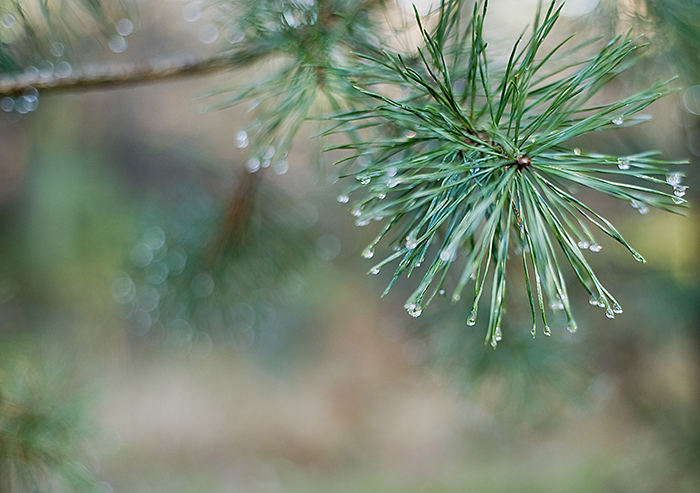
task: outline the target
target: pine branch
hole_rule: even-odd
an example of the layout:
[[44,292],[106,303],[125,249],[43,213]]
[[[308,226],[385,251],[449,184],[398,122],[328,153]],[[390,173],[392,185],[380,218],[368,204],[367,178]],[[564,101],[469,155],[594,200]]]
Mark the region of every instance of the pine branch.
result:
[[[475,325],[480,300],[490,276],[491,294],[486,341],[495,347],[501,339],[506,296],[506,265],[513,245],[519,247],[533,319],[533,337],[540,318],[545,336],[551,334],[545,307],[565,312],[569,332],[576,329],[561,263],[563,257],[591,297],[590,303],[604,308],[609,319],[623,310],[597,277],[583,254],[601,250],[589,226],[593,226],[625,247],[639,262],[645,262],[610,222],[574,196],[573,190],[579,185],[630,203],[642,214],[654,207],[675,212],[685,204],[681,173],[667,171],[675,163],[652,159],[653,152],[629,156],[608,156],[564,148],[566,142],[598,129],[611,129],[643,122],[636,114],[670,91],[667,80],[617,102],[593,106],[588,103],[614,76],[632,64],[641,45],[629,36],[617,36],[594,56],[572,65],[571,52],[560,62],[556,55],[570,38],[544,54],[539,53],[562,11],[553,2],[537,16],[530,37],[520,36],[504,68],[490,68],[482,32],[487,3],[476,3],[469,30],[451,37],[446,34],[460,12],[444,8],[435,34],[429,33],[415,15],[425,43],[418,53],[422,66],[406,63],[401,55],[386,52],[382,57],[365,57],[384,82],[412,89],[404,100],[382,94],[367,83],[356,88],[376,101],[377,106],[337,116],[332,132],[363,131],[366,138],[333,148],[353,151],[354,155],[345,161],[362,158],[366,162],[350,175],[358,181],[347,192],[363,187],[366,192],[353,208],[357,226],[387,220],[386,226],[362,254],[373,258],[375,247],[391,230],[395,252],[370,270],[373,274],[392,261],[399,261],[388,289],[403,275],[411,276],[424,262],[429,265],[405,306],[411,316],[419,316],[436,295],[444,294],[447,274],[457,263],[464,264],[451,298],[458,302],[467,284],[474,282],[474,297],[467,325]],[[347,193],[338,198],[346,203]]]
[[210,110],[224,109],[248,100],[254,101],[255,117],[252,123],[239,133],[246,148],[250,143],[248,169],[254,172],[275,162],[284,162],[297,132],[306,121],[325,117],[360,105],[361,94],[354,90],[350,80],[361,68],[357,61],[357,53],[379,56],[382,45],[378,20],[383,16],[383,0],[324,0],[317,2],[306,2],[266,0],[219,1],[212,7],[223,24],[241,35],[250,47],[262,47],[262,52],[280,62],[271,70],[267,67],[264,76],[252,80],[243,88],[217,90],[211,93],[219,98],[209,106]]

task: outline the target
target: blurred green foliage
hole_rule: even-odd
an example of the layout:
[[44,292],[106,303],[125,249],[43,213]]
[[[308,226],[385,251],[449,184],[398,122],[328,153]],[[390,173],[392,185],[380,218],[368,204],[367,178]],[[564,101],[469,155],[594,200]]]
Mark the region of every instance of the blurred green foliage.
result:
[[89,443],[94,439],[87,415],[85,399],[76,394],[75,385],[70,370],[57,363],[55,358],[47,356],[39,357],[36,348],[23,348],[23,344],[6,344],[2,347],[0,363],[0,490],[4,493],[47,493],[53,491],[96,491],[99,481],[92,471]]
[[43,0],[3,0],[0,4],[0,76],[22,74],[29,79],[42,77],[54,71],[54,65],[66,59],[70,60],[77,46],[84,43],[85,38],[108,40],[110,36],[117,34],[113,26],[120,19],[125,16],[133,15],[135,11],[127,2],[98,0],[71,0],[59,2],[51,2]]
[[[112,282],[112,296],[118,304],[120,316],[128,319],[132,333],[152,343],[185,348],[200,339],[247,350],[254,342],[259,345],[262,332],[285,322],[276,312],[299,290],[310,261],[316,257],[316,245],[312,233],[318,218],[318,210],[309,202],[296,203],[273,183],[265,183],[261,173],[241,173],[236,179],[232,190],[213,196],[194,178],[177,194],[159,204],[153,204],[142,236],[130,251],[130,267]],[[177,204],[171,199],[179,197]]]

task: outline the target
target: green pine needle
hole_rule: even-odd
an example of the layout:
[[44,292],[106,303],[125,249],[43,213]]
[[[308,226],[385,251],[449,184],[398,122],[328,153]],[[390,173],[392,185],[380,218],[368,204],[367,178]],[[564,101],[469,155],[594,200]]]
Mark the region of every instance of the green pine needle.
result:
[[366,139],[335,147],[353,152],[344,162],[357,161],[356,187],[366,191],[353,210],[359,226],[378,219],[387,225],[362,254],[371,259],[376,245],[391,232],[395,253],[373,266],[374,273],[391,262],[399,261],[388,289],[404,274],[408,277],[425,262],[426,272],[405,305],[410,315],[419,316],[437,293],[443,293],[447,272],[463,265],[451,299],[459,301],[469,282],[474,284],[473,307],[467,323],[475,325],[478,306],[489,276],[491,288],[486,341],[495,347],[502,336],[509,253],[520,251],[535,335],[539,319],[547,336],[552,332],[546,320],[546,307],[566,312],[568,331],[576,331],[564,274],[561,253],[591,297],[590,303],[604,308],[609,319],[623,310],[596,276],[583,253],[601,250],[592,230],[598,230],[625,246],[637,261],[645,262],[610,222],[576,197],[572,190],[583,186],[625,201],[643,213],[651,207],[674,211],[685,204],[681,172],[668,173],[669,162],[655,159],[653,152],[621,157],[586,153],[564,147],[567,141],[596,130],[630,125],[644,121],[637,114],[669,91],[668,80],[620,101],[600,104],[595,97],[604,86],[635,60],[641,43],[627,35],[616,37],[596,55],[571,64],[571,57],[589,42],[560,55],[570,38],[543,54],[544,44],[562,10],[552,2],[544,13],[538,12],[530,36],[518,39],[505,67],[490,67],[483,32],[486,3],[476,5],[468,30],[460,27],[459,1],[444,4],[437,27],[429,34],[416,13],[424,44],[412,60],[388,51],[379,56],[363,56],[371,71],[383,73],[382,79],[411,90],[402,100],[359,80],[357,90],[377,101],[373,108],[337,115],[333,131],[364,131]]

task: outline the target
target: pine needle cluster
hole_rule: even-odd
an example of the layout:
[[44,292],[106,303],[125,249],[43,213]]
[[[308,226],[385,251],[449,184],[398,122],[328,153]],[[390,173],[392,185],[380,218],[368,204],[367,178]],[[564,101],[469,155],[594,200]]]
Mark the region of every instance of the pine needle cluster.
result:
[[651,152],[619,157],[585,152],[567,145],[571,140],[594,131],[633,125],[646,119],[638,114],[656,100],[672,91],[667,80],[619,101],[601,102],[598,96],[603,87],[634,62],[643,42],[626,34],[616,37],[593,56],[578,56],[590,42],[568,49],[573,35],[549,49],[544,48],[562,9],[553,2],[537,13],[532,29],[517,40],[505,65],[497,66],[488,55],[484,31],[487,2],[477,2],[469,22],[464,25],[460,1],[445,1],[436,28],[429,33],[415,12],[424,43],[413,58],[385,50],[381,56],[361,55],[368,72],[377,72],[403,90],[402,97],[357,78],[357,89],[376,101],[375,106],[335,116],[334,132],[350,132],[366,136],[335,148],[352,151],[345,161],[357,183],[350,188],[363,190],[352,211],[361,227],[373,220],[384,222],[384,228],[362,255],[371,259],[380,240],[393,245],[395,252],[372,267],[373,274],[393,262],[399,262],[387,291],[402,276],[420,275],[417,269],[425,265],[419,285],[404,305],[411,316],[418,317],[429,303],[448,288],[448,273],[459,269],[451,300],[459,302],[469,284],[473,285],[472,308],[466,324],[474,326],[483,292],[491,290],[486,339],[494,348],[501,339],[506,297],[507,264],[513,253],[519,254],[532,316],[532,335],[540,322],[545,335],[551,334],[546,307],[566,312],[568,331],[576,331],[563,266],[567,263],[590,296],[590,304],[600,306],[610,319],[623,310],[592,269],[585,255],[601,250],[595,231],[618,241],[639,262],[645,262],[609,221],[576,196],[574,190],[584,187],[627,202],[644,214],[651,207],[674,211],[685,204],[682,172],[669,172],[670,162],[661,161]]

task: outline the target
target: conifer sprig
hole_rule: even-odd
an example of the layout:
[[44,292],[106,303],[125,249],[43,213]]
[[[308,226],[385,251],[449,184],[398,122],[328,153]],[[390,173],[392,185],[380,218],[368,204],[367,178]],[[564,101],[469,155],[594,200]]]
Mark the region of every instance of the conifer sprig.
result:
[[382,2],[378,0],[286,0],[281,2],[274,0],[221,0],[214,3],[218,18],[233,45],[230,53],[255,52],[256,69],[268,75],[256,78],[242,88],[218,90],[213,95],[224,95],[210,109],[221,109],[249,101],[255,110],[255,119],[240,136],[251,134],[249,170],[254,171],[274,160],[284,160],[299,129],[307,119],[347,110],[360,96],[348,81],[355,52],[376,53],[380,44],[375,17],[380,17]]
[[593,271],[583,253],[601,250],[593,232],[597,229],[623,245],[639,261],[644,261],[610,222],[575,196],[573,190],[580,185],[625,201],[643,213],[652,207],[673,211],[685,204],[681,172],[668,173],[669,162],[657,160],[652,152],[620,157],[566,149],[565,142],[595,130],[635,124],[644,120],[637,114],[669,91],[667,81],[619,101],[601,104],[596,96],[613,77],[633,63],[641,44],[628,35],[615,37],[594,56],[572,63],[570,59],[581,47],[559,55],[571,37],[542,54],[544,43],[562,11],[553,1],[545,11],[537,13],[530,37],[518,39],[505,66],[491,68],[482,31],[487,3],[476,4],[468,30],[459,29],[459,2],[446,2],[434,33],[428,33],[415,13],[424,42],[414,59],[386,51],[382,56],[363,56],[369,66],[401,87],[410,87],[410,94],[400,100],[359,81],[356,89],[378,102],[373,108],[337,115],[334,131],[368,131],[366,140],[334,147],[352,151],[345,163],[358,163],[353,189],[362,188],[366,191],[353,208],[359,226],[374,220],[384,221],[386,226],[362,254],[371,259],[376,245],[389,233],[396,252],[372,267],[373,274],[392,261],[399,261],[387,291],[405,273],[408,277],[425,262],[426,272],[405,305],[410,315],[419,316],[435,295],[444,293],[447,275],[459,257],[463,266],[451,296],[457,302],[470,282],[474,285],[473,305],[467,324],[475,325],[480,300],[490,279],[490,307],[486,341],[495,347],[501,338],[507,286],[506,266],[511,252],[520,251],[535,335],[538,318],[546,335],[551,334],[545,306],[565,312],[569,331],[577,330],[561,265],[565,259],[591,297],[591,303],[603,307],[609,319],[623,310]]

